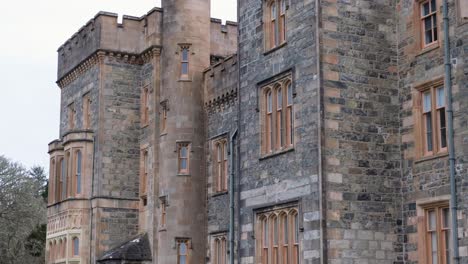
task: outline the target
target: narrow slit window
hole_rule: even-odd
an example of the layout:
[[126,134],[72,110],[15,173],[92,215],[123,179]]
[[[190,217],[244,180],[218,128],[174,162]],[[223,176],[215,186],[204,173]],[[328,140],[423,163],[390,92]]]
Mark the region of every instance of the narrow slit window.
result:
[[184,143],[185,144],[180,144],[178,150],[178,156],[179,170],[179,174],[188,174],[189,172],[189,145]]
[[178,247],[177,251],[178,255],[178,264],[190,264],[189,261],[188,257],[189,255],[189,250],[188,241],[186,240],[185,240],[178,241]]
[[266,133],[267,135],[266,139],[267,143],[267,152],[271,152],[273,149],[274,144],[273,143],[273,123],[272,114],[273,104],[272,91],[268,89],[266,96],[266,102],[267,106],[266,113]]
[[182,48],[181,63],[181,73],[182,77],[188,77],[189,73],[189,50],[187,47],[183,47],[185,48]]
[[82,184],[82,152],[78,150],[76,153],[76,194],[81,194]]
[[73,250],[72,255],[75,256],[79,256],[80,252],[79,254],[79,240],[76,236],[75,238],[73,238],[72,242]]
[[287,110],[286,123],[287,123],[286,127],[287,133],[287,143],[289,146],[293,145],[293,135],[294,137],[293,128],[293,92],[292,88],[291,83],[287,83]]

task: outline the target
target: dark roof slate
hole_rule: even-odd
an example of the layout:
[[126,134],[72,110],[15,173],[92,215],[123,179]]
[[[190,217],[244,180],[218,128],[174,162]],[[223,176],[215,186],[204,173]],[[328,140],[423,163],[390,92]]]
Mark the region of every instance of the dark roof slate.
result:
[[100,263],[105,263],[109,261],[121,260],[134,261],[141,261],[152,260],[151,251],[149,241],[146,233],[137,236],[130,240],[104,253],[104,255],[97,261]]

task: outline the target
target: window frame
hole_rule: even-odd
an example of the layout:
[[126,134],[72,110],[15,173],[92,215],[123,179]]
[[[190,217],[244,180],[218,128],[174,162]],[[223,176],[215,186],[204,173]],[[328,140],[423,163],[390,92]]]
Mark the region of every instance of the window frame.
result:
[[287,0],[264,0],[264,13],[263,17],[264,25],[264,47],[266,51],[273,50],[282,46],[286,43],[287,15],[287,11],[289,7]]
[[75,129],[76,125],[76,111],[74,101],[67,106],[68,112],[68,129],[71,130]]
[[[180,80],[186,81],[190,79],[190,56],[192,55],[190,51],[191,45],[192,44],[179,44],[180,63],[179,66]],[[184,73],[184,65],[186,65],[187,71],[188,72]],[[185,53],[183,52],[186,52],[186,58],[184,58]]]
[[73,160],[74,160],[73,164],[74,164],[73,168],[74,174],[73,172],[74,178],[73,183],[74,187],[73,189],[75,193],[74,192],[75,196],[80,195],[82,194],[83,180],[83,152],[82,148],[77,148],[73,150]]
[[442,17],[441,0],[436,0],[436,12],[432,13],[436,15],[437,36],[437,40],[429,44],[425,44],[425,33],[424,29],[425,27],[423,19],[424,16],[422,12],[422,5],[431,0],[414,0],[413,11],[413,22],[415,26],[414,29],[415,40],[415,45],[417,45],[416,50],[420,51],[418,55],[423,54],[439,47],[440,47],[443,28],[442,25]]
[[[72,238],[71,249],[71,256],[74,257],[79,257],[80,255],[80,240],[77,235]],[[79,244],[74,244],[77,243]]]
[[[416,141],[417,157],[424,158],[441,155],[446,155],[448,151],[448,134],[447,127],[448,117],[446,109],[447,104],[446,91],[443,78],[440,78],[421,85],[417,86],[413,95],[414,100],[413,109],[415,120],[415,134],[420,136],[415,139]],[[445,111],[445,147],[442,146],[442,133],[441,129],[443,126],[440,119],[440,111]],[[437,104],[437,91],[440,87],[444,89],[444,106],[440,108]],[[430,94],[430,105],[431,103],[430,111],[425,110],[425,105],[424,95],[428,93]],[[431,131],[431,140],[429,141],[427,137],[428,133],[428,120],[427,118],[430,113]],[[428,143],[432,143],[432,149],[429,150]]]
[[[177,169],[178,175],[189,175],[190,173],[190,160],[191,144],[188,142],[178,142],[177,145]],[[185,146],[187,154],[186,157],[181,157],[182,153],[181,151]],[[182,166],[182,160],[185,159],[186,161],[186,168],[183,169],[181,166]]]
[[167,132],[167,115],[169,110],[168,105],[168,100],[165,100],[160,103],[161,107],[160,118],[160,131],[161,135],[166,134]]
[[221,193],[228,192],[229,175],[228,170],[229,163],[228,162],[228,157],[229,153],[228,146],[228,140],[226,137],[222,137],[213,141],[213,174],[213,193]]
[[[451,211],[448,200],[441,200],[419,205],[418,210],[418,214],[419,220],[418,229],[419,241],[421,246],[419,249],[419,257],[422,261],[422,263],[432,264],[432,238],[431,233],[435,232],[437,241],[437,259],[439,264],[447,264],[447,258],[452,261],[452,247],[450,238],[451,226]],[[430,222],[429,213],[431,212],[435,212],[436,225],[434,230],[430,228]],[[445,209],[448,217],[448,227],[444,227],[444,213]],[[447,242],[447,236],[449,237]],[[448,247],[446,246],[448,241]]]
[[[191,263],[190,258],[191,243],[190,239],[186,239],[178,238],[177,240],[176,238],[177,252],[177,264],[189,264]],[[180,249],[181,244],[185,244],[186,248],[186,252],[183,256],[181,253],[181,247]],[[181,263],[181,257],[184,256],[185,256],[185,263]]]
[[149,125],[149,121],[150,107],[149,108],[150,100],[150,93],[149,88],[148,86],[144,86],[141,91],[141,126],[144,127]]
[[[144,200],[147,196],[147,183],[149,171],[149,149],[146,147],[141,149],[140,154],[141,159],[140,162],[140,189],[139,187],[140,194],[140,198]],[[145,204],[142,205],[146,206]]]
[[165,230],[167,221],[167,209],[168,205],[167,196],[161,196],[163,197],[159,197],[159,203],[160,207],[159,208],[159,226],[160,230]]
[[[226,232],[221,234],[213,235],[212,238],[212,264],[226,264],[228,263],[227,256],[228,258],[227,249],[227,245],[228,245],[227,241],[227,236]],[[220,253],[222,254],[220,259]]]
[[[300,264],[299,228],[299,210],[297,206],[287,207],[261,212],[256,214],[256,229],[255,233],[256,247],[256,251],[255,255],[261,264],[275,264],[279,263],[290,264]],[[293,221],[293,220],[296,215],[298,221]]]
[[[294,97],[291,74],[283,77],[262,86],[260,90],[261,96],[260,109],[261,107],[261,117],[260,123],[262,127],[261,140],[261,151],[262,157],[266,157],[290,150],[294,148],[294,104],[293,99]],[[270,95],[272,97],[270,106]],[[289,98],[288,92],[291,93]],[[292,99],[291,103],[288,99]]]

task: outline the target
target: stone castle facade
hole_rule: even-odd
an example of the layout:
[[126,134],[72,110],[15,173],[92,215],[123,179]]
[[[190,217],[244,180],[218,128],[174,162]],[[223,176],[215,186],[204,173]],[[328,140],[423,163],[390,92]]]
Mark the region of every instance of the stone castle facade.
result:
[[[448,0],[449,49],[444,41],[443,0],[238,0],[238,24],[210,18],[210,0],[162,0],[162,8],[155,8],[142,17],[124,16],[120,24],[116,14],[100,12],[58,49],[58,85],[61,90],[60,137],[48,145],[51,158],[46,256],[48,263],[110,263],[213,264],[312,264],[468,263],[467,177],[468,161],[468,0]],[[444,65],[446,51],[450,58]]]

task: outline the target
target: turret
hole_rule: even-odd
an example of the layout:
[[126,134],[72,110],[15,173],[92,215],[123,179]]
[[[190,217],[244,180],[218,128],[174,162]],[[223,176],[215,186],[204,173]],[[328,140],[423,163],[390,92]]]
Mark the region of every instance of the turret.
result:
[[178,261],[186,255],[190,263],[204,263],[206,240],[205,228],[206,222],[206,195],[205,190],[206,180],[203,162],[204,158],[204,126],[203,103],[203,70],[210,65],[210,0],[162,0],[163,12],[163,47],[161,56],[161,88],[160,95],[162,112],[167,113],[166,124],[162,126],[160,141],[159,178],[159,197],[161,204],[159,208],[159,215],[164,208],[167,220],[164,227],[159,233],[159,241],[165,241],[159,244],[156,254],[159,263],[186,263]]

